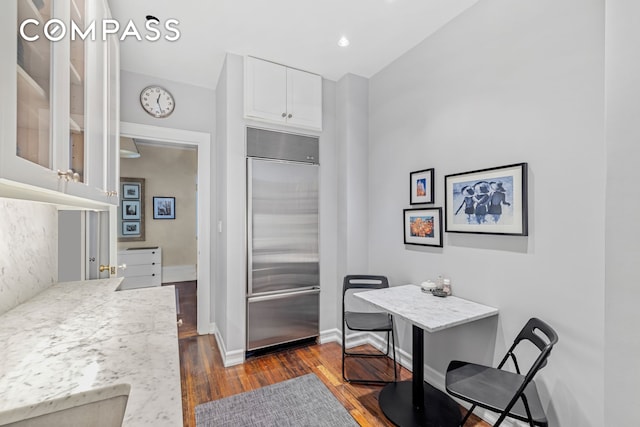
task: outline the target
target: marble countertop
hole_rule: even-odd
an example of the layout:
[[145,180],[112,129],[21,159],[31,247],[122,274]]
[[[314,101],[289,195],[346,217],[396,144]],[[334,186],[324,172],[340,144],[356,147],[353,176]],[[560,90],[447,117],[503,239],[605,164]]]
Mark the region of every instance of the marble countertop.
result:
[[429,332],[434,332],[498,314],[498,309],[453,296],[443,298],[434,296],[430,293],[422,292],[420,286],[410,284],[406,285],[355,293],[356,297],[366,301],[373,305]]
[[131,385],[123,426],[182,426],[180,371],[176,319],[175,292],[173,287],[146,288],[115,292],[122,278],[76,282],[58,283],[26,302],[0,316],[0,342],[4,345],[0,352],[0,424],[22,416],[39,403],[111,385],[125,383]]

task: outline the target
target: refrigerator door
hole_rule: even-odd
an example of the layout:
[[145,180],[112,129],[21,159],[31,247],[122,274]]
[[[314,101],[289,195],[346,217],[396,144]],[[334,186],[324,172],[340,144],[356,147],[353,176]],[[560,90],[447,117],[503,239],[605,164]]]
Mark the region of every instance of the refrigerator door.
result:
[[319,290],[310,290],[288,293],[262,296],[248,299],[247,322],[247,352],[278,344],[286,343],[302,339],[314,337],[319,335]]
[[294,291],[319,287],[318,222],[318,165],[294,163],[283,161],[265,160],[249,158],[248,163],[248,271],[248,297],[260,295]]

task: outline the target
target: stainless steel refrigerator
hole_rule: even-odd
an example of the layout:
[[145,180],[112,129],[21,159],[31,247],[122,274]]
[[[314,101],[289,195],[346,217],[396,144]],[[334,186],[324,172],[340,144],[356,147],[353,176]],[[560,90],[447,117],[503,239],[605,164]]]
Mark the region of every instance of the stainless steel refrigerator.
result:
[[247,249],[247,352],[313,337],[319,335],[319,292],[318,215],[318,138],[250,128],[247,128]]

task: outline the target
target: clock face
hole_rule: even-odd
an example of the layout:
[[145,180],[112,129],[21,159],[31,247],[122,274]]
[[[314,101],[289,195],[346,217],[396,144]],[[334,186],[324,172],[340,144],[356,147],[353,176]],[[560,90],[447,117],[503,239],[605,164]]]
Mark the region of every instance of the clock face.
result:
[[157,118],[161,118],[169,116],[174,111],[175,103],[172,95],[164,88],[157,86],[150,86],[142,90],[140,97],[140,101],[143,108],[147,113]]

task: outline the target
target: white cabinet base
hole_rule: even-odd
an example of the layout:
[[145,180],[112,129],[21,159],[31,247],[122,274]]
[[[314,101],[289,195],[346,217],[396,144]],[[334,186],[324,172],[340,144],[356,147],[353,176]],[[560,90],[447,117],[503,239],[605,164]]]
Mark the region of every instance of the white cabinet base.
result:
[[161,286],[162,282],[162,277],[161,248],[157,247],[151,248],[131,248],[124,250],[118,252],[118,265],[126,264],[126,268],[123,271],[124,280],[120,286],[120,290],[132,289],[146,287]]

